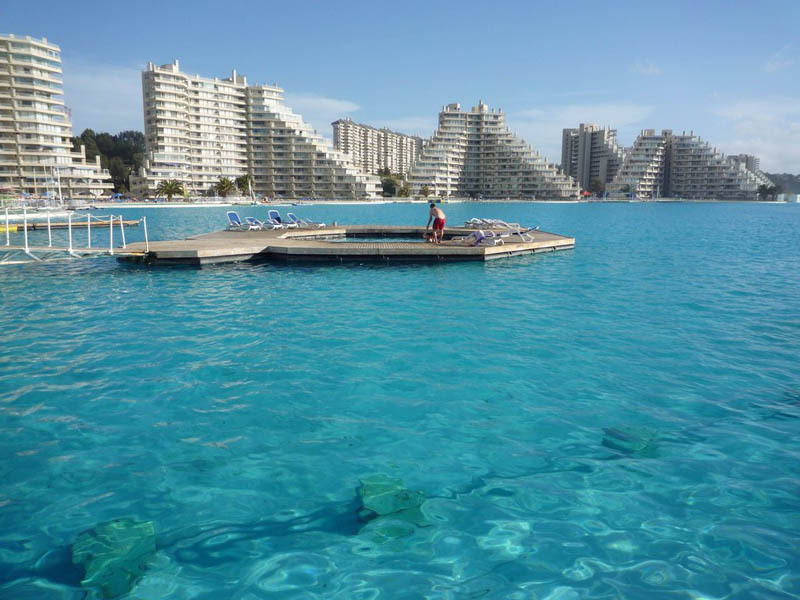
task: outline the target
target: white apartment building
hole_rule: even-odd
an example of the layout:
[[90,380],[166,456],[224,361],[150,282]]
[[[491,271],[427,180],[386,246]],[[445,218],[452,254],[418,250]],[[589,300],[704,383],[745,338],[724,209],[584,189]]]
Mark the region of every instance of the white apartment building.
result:
[[355,165],[366,173],[377,173],[379,169],[388,168],[391,173],[405,175],[421,153],[424,145],[423,139],[418,136],[411,136],[391,131],[387,128],[379,129],[363,124],[356,123],[347,117],[333,122],[333,138],[335,148],[351,156]]
[[746,164],[730,160],[692,132],[688,135],[684,133],[672,136],[667,191],[670,196],[691,199],[746,200],[756,200],[758,187],[762,182],[759,175],[747,168]]
[[610,183],[616,175],[624,159],[624,150],[617,144],[617,134],[616,130],[592,124],[581,123],[578,128],[564,128],[562,134],[562,158],[561,167],[565,174],[569,175],[577,181],[581,188],[588,190],[594,181],[599,181],[604,185]]
[[572,178],[563,174],[530,146],[509,131],[502,110],[489,110],[487,105],[480,101],[470,112],[462,111],[459,103],[447,104],[440,113],[437,130],[410,171],[409,180],[412,193],[418,195],[425,186],[435,196],[465,196],[489,198],[540,199],[578,199],[580,190]]
[[770,187],[775,184],[767,177],[765,173],[760,170],[760,159],[754,155],[744,154],[739,154],[737,155],[729,155],[727,159],[739,168],[743,167],[755,174],[758,180],[758,185],[765,185]]
[[210,192],[221,177],[235,178],[249,173],[253,178],[255,195],[291,198],[301,197],[354,199],[379,196],[380,179],[363,174],[350,163],[347,156],[334,150],[328,141],[283,104],[283,90],[277,86],[248,85],[246,78],[234,71],[228,79],[206,78],[181,72],[177,61],[159,67],[150,62],[142,74],[142,83],[147,153],[146,163],[138,177],[131,177],[134,194],[155,196],[158,183],[168,178],[181,181],[190,195],[197,196]]
[[670,130],[664,130],[659,134],[650,128],[641,132],[614,180],[609,186],[609,192],[629,192],[642,199],[654,199],[665,196],[688,199],[756,200],[758,185],[772,183],[761,173],[747,169],[746,161],[732,160],[721,153],[693,133],[676,135]]
[[109,194],[113,187],[108,171],[101,169],[99,156],[92,162],[87,162],[83,145],[79,151],[72,151],[72,126],[64,98],[60,48],[44,39],[36,39],[29,36],[0,35],[0,188],[4,193],[56,198],[60,191],[63,198],[95,199]]
[[607,187],[608,192],[619,192],[630,193],[641,199],[652,199],[667,195],[665,188],[665,178],[668,150],[668,144],[671,134],[671,130],[664,130],[659,134],[652,129],[641,130],[641,132],[612,182]]

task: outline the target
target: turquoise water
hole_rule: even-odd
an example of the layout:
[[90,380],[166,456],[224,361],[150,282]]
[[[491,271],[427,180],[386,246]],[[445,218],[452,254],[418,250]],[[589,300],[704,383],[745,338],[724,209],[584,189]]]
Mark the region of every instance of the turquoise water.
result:
[[[105,521],[125,517],[155,523],[156,552],[129,598],[365,598],[723,598],[800,598],[800,205],[713,204],[549,205],[443,205],[452,225],[474,216],[501,218],[577,237],[575,250],[475,264],[311,266],[244,264],[196,268],[142,268],[104,259],[0,269],[2,345],[0,375],[0,598],[99,598],[82,588],[68,549],[81,533]],[[400,524],[390,516],[365,523],[357,519],[359,480],[382,473],[425,495],[423,525]],[[299,215],[327,222],[425,224],[426,205],[296,207]],[[126,216],[148,215],[151,238],[164,239],[223,227],[226,209],[127,209]],[[244,207],[239,214],[262,217],[263,209]]]

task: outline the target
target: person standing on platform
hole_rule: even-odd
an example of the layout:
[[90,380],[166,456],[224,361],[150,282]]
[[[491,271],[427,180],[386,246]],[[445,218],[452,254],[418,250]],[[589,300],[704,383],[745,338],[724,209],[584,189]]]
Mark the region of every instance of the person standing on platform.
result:
[[443,230],[445,225],[446,219],[445,213],[441,209],[437,207],[435,203],[430,204],[429,218],[426,227],[426,232],[431,224],[432,219],[433,221],[433,232],[434,242],[438,244],[441,243],[443,235]]

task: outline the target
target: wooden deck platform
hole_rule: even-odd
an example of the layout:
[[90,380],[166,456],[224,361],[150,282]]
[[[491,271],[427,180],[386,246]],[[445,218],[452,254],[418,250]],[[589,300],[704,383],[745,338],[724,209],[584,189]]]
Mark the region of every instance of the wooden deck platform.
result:
[[[397,226],[356,225],[255,231],[220,231],[173,241],[150,242],[148,252],[143,243],[128,244],[128,255],[119,255],[117,259],[157,265],[184,264],[197,265],[228,262],[277,260],[282,261],[374,262],[400,261],[405,262],[484,261],[518,255],[575,248],[575,239],[543,231],[532,231],[533,241],[525,241],[519,236],[513,235],[503,238],[503,244],[494,246],[473,246],[454,241],[453,237],[468,235],[475,230],[464,228],[445,228],[443,243],[439,244],[426,243],[422,239],[425,227]],[[360,238],[391,238],[393,241],[358,241]],[[497,233],[509,233],[496,228]],[[398,237],[409,241],[395,241]]]

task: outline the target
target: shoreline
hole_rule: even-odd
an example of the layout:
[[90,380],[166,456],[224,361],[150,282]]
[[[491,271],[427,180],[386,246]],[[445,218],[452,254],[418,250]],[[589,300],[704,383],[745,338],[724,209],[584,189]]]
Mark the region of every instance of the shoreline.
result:
[[[195,208],[200,207],[209,208],[232,207],[287,207],[355,205],[365,206],[374,205],[401,204],[428,204],[430,200],[321,200],[317,201],[305,201],[301,203],[284,202],[262,203],[210,203],[204,202],[156,203],[139,202],[125,203],[95,203],[92,207],[80,208],[75,212],[83,212],[99,209],[128,208]],[[492,200],[454,200],[443,202],[439,202],[435,204],[530,204],[534,205],[545,204],[576,205],[599,204],[675,204],[684,203],[689,204],[712,203],[747,204],[794,204],[784,201],[730,200],[706,199],[701,200],[685,199],[626,200],[533,200],[494,199]]]
[[[30,220],[45,220],[49,214],[52,218],[66,218],[68,214],[78,215],[98,211],[106,211],[116,209],[160,209],[175,208],[188,209],[193,208],[276,207],[283,208],[321,206],[366,206],[396,204],[428,204],[429,200],[405,200],[369,200],[363,201],[349,200],[325,200],[298,203],[282,202],[249,204],[242,203],[204,202],[187,202],[159,203],[137,202],[126,203],[120,202],[102,202],[76,209],[47,209],[43,210],[29,209],[26,217]],[[790,205],[797,203],[783,201],[723,200],[660,199],[656,200],[640,200],[636,201],[624,200],[607,201],[597,200],[577,200],[573,201],[557,200],[515,200],[461,200],[449,201],[436,204],[469,204],[473,205],[492,204],[572,205],[639,204],[697,204],[708,203]],[[9,222],[21,222],[24,218],[21,208],[12,208],[8,218]],[[5,216],[0,208],[0,226],[5,222]]]

